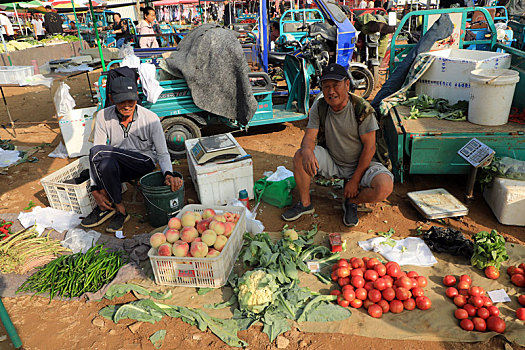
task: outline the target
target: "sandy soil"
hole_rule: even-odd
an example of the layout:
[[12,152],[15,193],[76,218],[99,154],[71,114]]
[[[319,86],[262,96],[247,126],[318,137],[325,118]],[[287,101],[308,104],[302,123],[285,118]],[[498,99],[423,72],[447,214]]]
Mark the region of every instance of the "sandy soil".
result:
[[[129,295],[113,301],[89,302],[62,302],[30,297],[4,298],[3,302],[17,329],[26,349],[154,349],[148,339],[151,334],[160,329],[168,329],[164,349],[222,349],[227,347],[210,332],[203,332],[176,319],[165,319],[154,325],[144,323],[134,334],[128,327],[131,321],[114,324],[106,320],[99,322],[98,311],[105,305],[130,301],[135,297]],[[49,205],[39,179],[61,168],[72,160],[54,159],[47,156],[58,144],[61,137],[49,90],[41,87],[28,88],[4,89],[17,127],[16,138],[11,132],[5,110],[0,110],[0,123],[8,127],[0,129],[0,138],[13,140],[16,145],[27,147],[39,147],[38,162],[21,164],[8,170],[6,174],[0,175],[0,213],[20,212],[32,200],[36,205]],[[462,200],[466,176],[410,176],[404,184],[397,183],[387,202],[369,206],[373,212],[360,214],[359,231],[387,231],[392,227],[399,238],[414,235],[418,227],[425,229],[436,224],[444,224],[462,230],[468,237],[482,230],[498,229],[510,241],[525,245],[525,231],[522,227],[500,225],[478,192],[473,201],[468,203],[469,215],[461,219],[446,219],[439,223],[424,220],[407,200],[406,192],[416,190],[443,187]],[[251,128],[248,133],[238,131],[234,135],[247,152],[254,157],[254,179],[261,178],[264,171],[273,170],[280,164],[292,170],[292,158],[301,141],[306,121],[261,127]],[[395,341],[337,334],[317,334],[303,333],[295,329],[284,334],[289,343],[287,349],[337,349],[341,348],[416,349],[496,349],[521,348],[509,344],[500,336],[487,342],[473,344],[444,342]],[[318,215],[302,218],[294,224],[300,229],[308,229],[314,222],[325,232],[347,232],[352,230],[342,225],[341,190],[313,185],[312,198]],[[143,204],[127,204],[133,219],[125,226],[127,237],[154,229],[145,221]],[[258,215],[269,231],[279,231],[285,223],[279,218],[282,210],[261,203]],[[250,343],[250,349],[275,349],[277,344],[270,344],[267,337],[255,326],[249,330],[241,332],[240,337]],[[90,106],[90,102],[85,75],[68,80],[78,107]],[[175,169],[185,175],[186,203],[199,202],[188,172],[187,163],[184,159]],[[9,340],[1,340],[0,349],[10,349]],[[131,201],[134,188],[125,193],[125,201]],[[96,80],[97,72],[92,72],[92,81]],[[0,327],[0,336],[7,333]]]

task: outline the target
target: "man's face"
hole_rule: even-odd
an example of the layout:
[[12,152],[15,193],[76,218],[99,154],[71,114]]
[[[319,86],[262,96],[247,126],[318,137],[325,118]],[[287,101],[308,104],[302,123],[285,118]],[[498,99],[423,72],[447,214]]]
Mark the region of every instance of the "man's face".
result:
[[349,80],[347,79],[340,81],[329,79],[322,81],[321,86],[324,97],[327,104],[333,108],[343,105],[346,101],[348,95],[349,87]]
[[116,103],[116,107],[120,114],[121,114],[125,117],[131,117],[133,114],[135,110],[137,104],[137,100],[128,100],[118,103]]
[[114,22],[119,23],[120,21],[120,16],[118,15],[113,15],[113,18]]

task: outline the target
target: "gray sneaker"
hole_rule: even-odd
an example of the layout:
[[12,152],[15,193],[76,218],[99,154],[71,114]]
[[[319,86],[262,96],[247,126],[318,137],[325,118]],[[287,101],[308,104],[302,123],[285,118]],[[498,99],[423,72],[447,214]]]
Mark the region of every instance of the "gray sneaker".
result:
[[343,215],[343,222],[346,226],[353,227],[358,225],[359,221],[358,217],[357,212],[358,207],[357,204],[351,203],[347,200],[345,199],[342,206],[344,214]]
[[288,221],[292,221],[296,220],[303,215],[308,214],[313,214],[315,210],[311,204],[305,208],[299,200],[295,205],[284,212],[281,216],[283,220]]

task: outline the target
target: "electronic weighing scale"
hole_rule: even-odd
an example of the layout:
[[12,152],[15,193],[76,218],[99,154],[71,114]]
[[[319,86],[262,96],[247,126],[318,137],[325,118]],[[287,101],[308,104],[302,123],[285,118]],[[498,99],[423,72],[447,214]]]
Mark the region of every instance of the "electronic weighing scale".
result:
[[212,160],[234,158],[241,154],[241,150],[235,143],[229,134],[221,134],[207,137],[199,138],[197,143],[191,148],[191,152],[198,165],[201,165]]

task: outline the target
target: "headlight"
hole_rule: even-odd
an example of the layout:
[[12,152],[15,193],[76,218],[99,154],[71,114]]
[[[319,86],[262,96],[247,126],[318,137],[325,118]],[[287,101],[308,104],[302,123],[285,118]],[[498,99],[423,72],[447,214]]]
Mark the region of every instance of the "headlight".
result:
[[378,33],[372,33],[374,34],[369,34],[369,40],[372,42],[376,42],[376,43],[378,42],[380,38],[380,34]]

